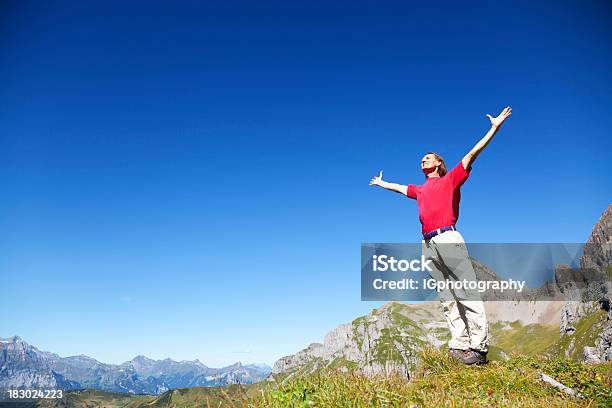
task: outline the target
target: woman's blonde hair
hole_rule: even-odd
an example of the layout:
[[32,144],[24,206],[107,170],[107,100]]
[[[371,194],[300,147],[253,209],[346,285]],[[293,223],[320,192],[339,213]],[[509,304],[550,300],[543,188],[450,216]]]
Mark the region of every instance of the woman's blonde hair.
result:
[[447,172],[447,171],[444,159],[438,154],[434,152],[429,152],[426,154],[430,154],[434,155],[435,159],[441,163],[439,167],[438,168],[438,173],[440,176],[440,177],[444,176]]

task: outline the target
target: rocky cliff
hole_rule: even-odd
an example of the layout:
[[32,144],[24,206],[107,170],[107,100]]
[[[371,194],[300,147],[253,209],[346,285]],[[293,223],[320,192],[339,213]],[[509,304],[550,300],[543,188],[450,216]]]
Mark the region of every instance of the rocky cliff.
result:
[[585,246],[581,260],[580,271],[572,271],[575,275],[563,289],[569,299],[564,305],[561,312],[561,323],[560,327],[562,351],[566,356],[581,359],[587,362],[599,362],[612,361],[612,311],[610,307],[612,296],[612,206],[610,204],[593,228]]
[[325,336],[323,343],[315,343],[294,355],[281,358],[274,365],[272,373],[292,375],[297,372],[302,373],[322,368],[337,368],[343,371],[355,369],[365,374],[398,372],[408,376],[415,365],[417,353],[426,345],[440,345],[449,340],[445,321],[439,310],[433,307],[411,306],[392,301],[379,308],[372,311],[369,315],[360,317],[347,324],[340,325]]

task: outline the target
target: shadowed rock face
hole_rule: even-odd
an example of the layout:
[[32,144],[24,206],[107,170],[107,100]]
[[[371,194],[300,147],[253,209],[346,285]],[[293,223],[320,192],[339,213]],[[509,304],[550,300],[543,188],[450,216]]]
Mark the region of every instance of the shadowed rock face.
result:
[[[583,288],[569,288],[565,289],[573,293],[572,300],[567,301],[562,309],[560,331],[562,336],[574,336],[579,325],[591,324],[590,330],[598,332],[594,346],[583,346],[582,353],[586,362],[597,362],[612,361],[612,312],[610,308],[610,302],[612,298],[612,284],[610,279],[612,274],[612,206],[610,204],[593,228],[592,232],[586,243],[581,261],[581,270],[572,272],[579,275],[574,278],[578,283],[582,278]],[[578,342],[572,338],[565,353],[569,356]],[[608,315],[592,323],[590,321],[595,314],[601,314],[603,309]]]
[[138,356],[131,360],[118,365],[101,363],[94,359],[84,355],[61,358],[58,354],[41,351],[25,342],[19,336],[15,336],[0,340],[0,390],[23,388],[28,389],[61,389],[65,391],[86,388],[92,388],[106,391],[121,392],[136,394],[159,394],[174,388],[201,386],[218,386],[238,383],[248,384],[260,381],[269,375],[271,369],[266,366],[244,365],[239,363],[223,368],[209,368],[197,360],[177,362],[171,359],[153,360],[143,356]]
[[581,265],[582,269],[597,268],[603,270],[610,266],[612,259],[612,203],[602,215],[599,220],[595,225],[588,239],[584,250],[584,254],[581,260]]

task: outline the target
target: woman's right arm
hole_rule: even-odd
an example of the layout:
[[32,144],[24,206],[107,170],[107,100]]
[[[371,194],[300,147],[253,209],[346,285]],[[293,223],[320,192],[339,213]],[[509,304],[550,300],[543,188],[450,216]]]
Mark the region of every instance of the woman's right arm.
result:
[[381,169],[380,175],[373,177],[369,184],[371,186],[376,185],[384,188],[388,190],[403,194],[403,195],[407,195],[407,186],[394,183],[387,182],[382,180],[383,172]]

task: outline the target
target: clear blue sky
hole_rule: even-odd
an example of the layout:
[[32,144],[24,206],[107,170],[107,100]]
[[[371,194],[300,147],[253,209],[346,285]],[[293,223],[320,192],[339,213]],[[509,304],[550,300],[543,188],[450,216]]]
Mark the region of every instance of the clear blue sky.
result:
[[496,114],[509,104],[514,113],[476,163],[463,191],[459,228],[469,242],[583,242],[611,198],[610,149],[612,93],[612,13],[608,2],[509,3],[339,2],[267,3],[205,2],[160,4],[113,2],[8,2],[0,6],[0,273],[0,337],[17,334],[38,347],[64,356],[84,353],[104,362],[120,363],[142,353],[152,358],[196,359],[214,367],[241,361],[271,363],[322,338],[327,331],[382,304],[360,301],[360,243],[365,242],[418,242],[420,229],[415,202],[367,184],[383,168],[386,179],[406,184],[423,182],[418,160],[429,150],[439,151],[452,166],[488,131],[487,113]]

